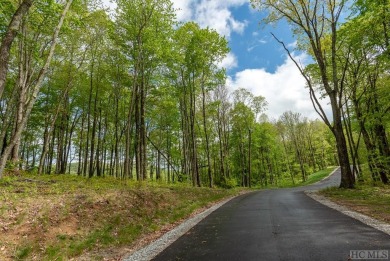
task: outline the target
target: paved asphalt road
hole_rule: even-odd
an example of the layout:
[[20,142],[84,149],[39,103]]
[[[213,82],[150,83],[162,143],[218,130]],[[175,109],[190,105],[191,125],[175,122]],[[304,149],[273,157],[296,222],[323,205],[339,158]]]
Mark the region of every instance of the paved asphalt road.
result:
[[288,189],[266,190],[242,195],[230,201],[215,211],[152,260],[224,260],[262,260],[266,261],[279,260],[305,260],[316,261],[327,260],[331,261],[342,260],[348,260],[350,250],[387,250],[390,254],[390,236],[374,229],[354,219],[344,215],[317,202],[305,195],[303,191],[338,185],[340,178],[340,172],[336,171],[334,175],[315,185],[298,188]]

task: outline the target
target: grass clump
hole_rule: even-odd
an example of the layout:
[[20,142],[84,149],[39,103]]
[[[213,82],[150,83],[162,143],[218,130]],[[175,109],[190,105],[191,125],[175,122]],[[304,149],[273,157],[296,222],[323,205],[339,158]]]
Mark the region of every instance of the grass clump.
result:
[[26,260],[30,253],[32,252],[33,248],[31,245],[27,244],[28,245],[22,245],[17,248],[15,255],[15,259],[18,260]]

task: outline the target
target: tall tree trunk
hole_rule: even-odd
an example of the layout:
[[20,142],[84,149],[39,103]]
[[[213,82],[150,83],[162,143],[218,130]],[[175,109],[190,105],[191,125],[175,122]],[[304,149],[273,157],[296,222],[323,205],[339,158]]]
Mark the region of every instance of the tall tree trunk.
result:
[[[135,114],[136,97],[137,93],[137,86],[136,82],[134,82],[132,87],[131,100],[129,106],[128,112],[127,119],[125,134],[125,146],[124,165],[123,176],[127,178],[133,178],[132,175],[132,171],[133,161],[131,143],[132,145],[133,125],[133,113]],[[134,79],[137,74],[135,71]]]
[[145,79],[143,79],[142,82],[140,93],[140,142],[140,156],[141,180],[145,180],[147,176],[147,153],[146,155],[147,148],[146,139],[147,133],[145,121],[145,111],[146,89]]
[[201,186],[200,179],[198,162],[197,143],[195,127],[196,111],[196,102],[195,85],[194,78],[193,76],[192,81],[190,88],[190,123],[191,155],[191,165],[193,181],[193,185],[196,186],[200,187]]
[[222,132],[222,125],[220,111],[220,107],[218,104],[217,115],[218,113],[217,120],[218,135],[219,149],[219,153],[220,163],[219,161],[220,167],[220,174],[225,183],[226,179],[224,164],[224,150]]
[[206,147],[207,166],[207,170],[209,181],[209,187],[212,188],[213,186],[213,178],[211,168],[210,152],[209,143],[209,138],[207,128],[206,109],[206,104],[205,106],[206,100],[206,95],[204,86],[202,84],[202,104],[203,124],[203,129],[205,137]]
[[83,146],[84,136],[83,138],[84,128],[85,118],[86,116],[84,112],[82,112],[82,116],[80,134],[79,146],[78,157],[78,169],[77,174],[80,175],[83,173],[84,165],[86,163],[82,161]]
[[348,150],[345,138],[343,131],[342,123],[340,118],[336,119],[334,117],[334,127],[333,132],[335,136],[337,145],[337,150],[339,162],[341,169],[341,180],[340,187],[343,188],[353,188],[354,186],[355,180],[354,176],[351,171],[350,163],[348,155]]
[[95,161],[95,151],[96,135],[96,131],[98,114],[97,110],[98,90],[99,89],[97,85],[94,99],[93,118],[91,134],[91,143],[90,150],[89,177],[93,177],[97,164]]
[[10,52],[13,42],[18,32],[20,24],[24,16],[28,11],[32,5],[33,0],[24,0],[20,5],[14,14],[8,27],[5,33],[0,46],[0,98],[1,100],[4,89],[7,75]]
[[[115,130],[114,151],[114,167],[115,171],[114,172],[116,177],[120,176],[119,175],[119,166],[120,168],[119,161],[119,132],[118,134],[119,128],[119,115],[118,117],[119,111],[119,100],[117,96],[115,98],[116,109],[115,112]],[[113,160],[113,157],[111,152],[111,158],[110,165]]]
[[102,132],[101,125],[101,119],[99,119],[98,124],[97,122],[98,128],[97,143],[95,153],[95,162],[96,176],[101,177],[102,175],[101,157],[102,152],[101,149],[101,142],[102,144],[101,136]]
[[351,117],[346,97],[345,100],[346,106],[345,104],[346,110],[342,109],[342,112],[343,120],[346,132],[348,144],[349,144],[349,148],[353,166],[353,173],[356,177],[360,177],[359,166],[357,165],[358,151],[358,144],[355,143],[353,136],[352,128],[351,123]]
[[51,142],[49,146],[49,151],[47,159],[47,165],[46,163],[47,168],[45,172],[46,173],[51,174],[52,168],[53,163],[54,153],[55,137],[58,130],[56,129],[58,128],[54,128],[52,137]]
[[[142,155],[140,142],[141,128],[140,117],[141,119],[140,106],[140,99],[138,91],[137,92],[136,96],[135,111],[135,136],[134,143],[135,151],[136,173],[136,177],[138,181],[142,179],[141,176],[142,176],[141,163],[141,155]],[[136,89],[139,90],[139,87]]]

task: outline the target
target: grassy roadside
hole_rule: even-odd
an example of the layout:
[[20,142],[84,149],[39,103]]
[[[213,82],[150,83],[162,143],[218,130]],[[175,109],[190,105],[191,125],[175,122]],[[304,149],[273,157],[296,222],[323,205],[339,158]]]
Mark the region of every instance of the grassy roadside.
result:
[[306,181],[302,181],[302,179],[297,179],[296,177],[293,184],[292,180],[287,177],[286,177],[276,185],[271,187],[276,188],[288,188],[295,187],[304,186],[316,183],[316,182],[320,181],[325,178],[337,168],[338,167],[332,166],[331,166],[327,168],[311,174],[306,177]]
[[176,223],[189,216],[196,211],[226,197],[238,194],[240,190],[234,190],[199,188],[183,185],[171,185],[152,183],[126,182],[110,178],[97,178],[87,179],[75,176],[63,175],[54,175],[50,176],[30,176],[4,177],[0,182],[0,260],[67,260],[73,258],[85,260],[116,260],[120,257],[139,245],[154,239],[169,229]]
[[352,210],[385,222],[390,223],[390,186],[380,183],[376,183],[372,181],[367,165],[362,165],[362,175],[355,185],[355,189],[343,189],[336,187],[326,189],[318,192],[330,200],[340,205],[342,205]]
[[318,193],[326,197],[337,204],[342,205],[346,207],[355,211],[385,222],[390,223],[390,185],[378,185],[374,186],[370,184],[358,184],[355,189],[341,189],[337,187],[328,188]]

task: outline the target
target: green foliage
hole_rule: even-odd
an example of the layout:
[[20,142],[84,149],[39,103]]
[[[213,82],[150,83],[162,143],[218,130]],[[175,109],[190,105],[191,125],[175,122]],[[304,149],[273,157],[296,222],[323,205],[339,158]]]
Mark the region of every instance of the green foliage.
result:
[[238,187],[239,185],[236,178],[224,178],[221,180],[216,182],[216,185],[219,187],[227,189],[232,189]]
[[15,11],[16,10],[15,6],[15,1],[5,0],[0,2],[0,39],[2,39],[5,32],[10,22],[10,18]]

